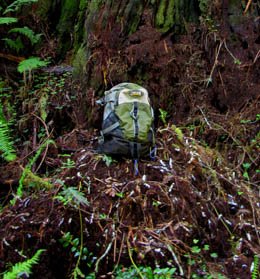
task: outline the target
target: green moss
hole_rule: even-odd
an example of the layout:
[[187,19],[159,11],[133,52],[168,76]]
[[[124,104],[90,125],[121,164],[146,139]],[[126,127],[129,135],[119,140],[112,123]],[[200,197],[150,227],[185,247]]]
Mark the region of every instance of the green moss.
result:
[[177,5],[178,0],[170,0],[168,5],[166,17],[164,25],[164,30],[165,28],[167,32],[172,26],[173,26],[176,21],[178,22],[178,18],[176,16],[179,12]]
[[63,34],[67,32],[72,32],[74,24],[75,18],[76,17],[79,5],[79,1],[64,0],[64,2],[62,5],[61,15],[60,18],[59,23],[57,27],[58,32],[61,34]]
[[87,7],[87,3],[86,0],[80,0],[78,13],[77,16],[77,21],[74,28],[74,44],[73,49],[75,54],[79,48],[81,43],[83,42],[84,34],[84,28],[85,16]]
[[209,5],[209,3],[212,3],[208,0],[199,0],[199,6],[202,16],[204,16],[208,15]]
[[156,13],[155,20],[156,26],[160,28],[163,27],[165,19],[165,11],[167,6],[166,5],[166,1],[160,1],[158,9]]
[[138,26],[140,22],[144,7],[142,3],[141,4],[139,0],[135,0],[133,1],[129,1],[125,9],[124,16],[123,18],[126,20],[125,25],[125,33],[130,34],[134,33],[137,29]]
[[48,14],[52,6],[52,2],[54,1],[51,0],[39,0],[37,5],[37,9],[36,11],[37,15],[41,17],[44,20],[48,20]]
[[75,56],[73,63],[73,68],[74,68],[73,72],[73,76],[78,77],[80,77],[84,75],[84,70],[87,59],[86,49],[82,46],[78,49],[78,50]]
[[[156,20],[156,27],[160,29],[161,32],[166,32],[172,28],[176,25],[180,24],[181,17],[179,16],[181,11],[180,10],[182,0],[169,0],[167,1],[160,1],[156,15],[155,22]],[[183,13],[182,16],[184,16]]]

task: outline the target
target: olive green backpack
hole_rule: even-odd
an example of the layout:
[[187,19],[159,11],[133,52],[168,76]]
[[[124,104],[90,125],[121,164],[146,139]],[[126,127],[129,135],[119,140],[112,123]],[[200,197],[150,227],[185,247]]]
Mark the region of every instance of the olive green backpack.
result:
[[105,105],[104,110],[101,135],[99,141],[98,152],[110,155],[116,155],[128,157],[136,159],[150,155],[155,145],[155,140],[153,128],[154,116],[153,109],[150,104],[148,93],[146,89],[136,84],[130,83],[121,83],[111,88],[109,91],[105,91],[105,95],[101,102]]

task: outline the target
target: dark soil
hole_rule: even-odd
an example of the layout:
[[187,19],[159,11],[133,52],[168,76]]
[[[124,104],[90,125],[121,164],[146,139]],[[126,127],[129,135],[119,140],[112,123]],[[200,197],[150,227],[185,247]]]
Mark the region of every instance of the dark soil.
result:
[[[156,113],[156,135],[158,151],[155,161],[141,159],[139,163],[139,175],[135,176],[132,160],[123,158],[106,164],[106,157],[95,152],[102,111],[95,103],[99,95],[91,88],[85,88],[68,74],[46,73],[43,88],[49,88],[50,93],[46,121],[39,120],[39,101],[44,94],[42,90],[34,91],[34,101],[28,97],[28,102],[19,113],[23,115],[15,133],[23,140],[16,145],[20,157],[13,163],[1,162],[0,185],[2,209],[0,216],[0,272],[6,271],[8,264],[14,264],[32,256],[39,249],[46,249],[40,259],[40,263],[33,268],[32,278],[69,278],[77,263],[70,245],[65,249],[59,241],[65,233],[70,232],[74,238],[79,238],[83,232],[83,247],[87,247],[89,254],[87,259],[81,261],[80,268],[86,274],[96,268],[98,278],[111,278],[114,266],[118,264],[126,267],[131,265],[130,253],[137,266],[176,267],[176,278],[191,278],[195,274],[201,278],[217,278],[218,273],[229,278],[251,278],[251,268],[255,257],[260,254],[259,153],[259,106],[260,76],[259,21],[249,20],[226,33],[224,28],[211,33],[206,29],[189,26],[187,34],[176,38],[172,35],[163,36],[151,27],[148,19],[144,18],[144,25],[124,43],[123,51],[108,75],[108,87],[122,81],[126,69],[133,82],[141,82],[149,90]],[[50,143],[31,169],[44,182],[40,183],[29,176],[24,180],[24,189],[22,198],[15,195],[23,169],[35,153],[30,153],[39,147],[48,135],[56,144]],[[75,187],[83,193],[89,204],[72,200],[66,204],[57,198],[66,187]],[[100,40],[103,44],[95,44],[97,53],[114,55],[113,44],[107,44],[100,33]],[[165,126],[160,118],[159,108],[168,112]],[[137,79],[141,71],[150,72],[146,78]],[[44,129],[46,137],[41,138],[35,134]],[[64,80],[64,84],[58,85],[58,80]],[[15,203],[10,206],[10,201],[16,198]],[[199,254],[194,250],[195,246],[200,250]],[[209,249],[204,249],[205,245],[209,245]],[[21,144],[28,140],[28,145]]]

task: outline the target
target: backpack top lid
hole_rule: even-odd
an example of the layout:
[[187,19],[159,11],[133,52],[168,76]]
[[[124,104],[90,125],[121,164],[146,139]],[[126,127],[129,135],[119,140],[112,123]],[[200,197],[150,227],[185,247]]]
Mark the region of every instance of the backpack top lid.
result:
[[120,83],[109,90],[105,92],[105,97],[104,99],[105,103],[112,102],[114,102],[114,105],[118,105],[123,103],[138,102],[145,103],[149,105],[150,105],[148,94],[148,91],[144,88],[136,84],[132,83]]

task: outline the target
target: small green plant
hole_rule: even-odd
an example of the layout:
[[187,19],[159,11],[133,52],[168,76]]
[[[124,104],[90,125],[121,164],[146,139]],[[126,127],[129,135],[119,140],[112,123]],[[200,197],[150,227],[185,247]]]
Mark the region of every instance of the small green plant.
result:
[[248,171],[251,165],[250,163],[244,163],[242,164],[243,168],[244,171],[243,172],[243,177],[248,180],[250,179],[249,176]]
[[2,153],[3,158],[7,161],[12,161],[16,159],[16,153],[14,149],[13,143],[10,136],[10,127],[8,121],[6,121],[6,120],[3,113],[3,108],[1,102],[0,103],[0,150]]
[[[192,274],[191,278],[198,279],[205,278],[210,279],[217,278],[221,279],[222,278],[227,278],[221,274],[216,274],[212,275],[208,270],[205,259],[204,259],[203,255],[207,254],[208,255],[209,254],[212,259],[217,259],[219,255],[215,252],[210,252],[210,247],[208,244],[200,245],[200,241],[197,239],[193,239],[193,245],[190,247],[191,253],[184,255],[188,260],[188,264],[192,267],[196,267]],[[202,275],[198,274],[198,272],[204,274]]]
[[[17,39],[5,38],[2,39],[6,44],[9,48],[14,49],[18,52],[22,49],[24,48],[24,46],[21,39],[19,35],[23,35],[24,37],[28,38],[32,45],[33,45],[39,42],[41,35],[42,34],[35,34],[33,30],[26,26],[24,27],[18,27],[12,28],[6,33],[10,34],[13,33],[20,34],[15,38]],[[0,15],[2,15],[2,17],[0,17],[0,26],[1,24],[10,25],[16,23],[20,20],[19,19],[15,17],[5,16],[7,14],[18,12],[21,8],[22,6],[29,5],[33,3],[38,2],[38,0],[16,0],[11,3]]]
[[84,194],[80,191],[81,185],[80,183],[78,189],[75,187],[65,187],[63,184],[63,189],[61,193],[54,197],[61,201],[65,205],[69,205],[74,207],[78,210],[79,214],[80,234],[80,238],[74,238],[69,231],[65,234],[64,234],[60,241],[64,247],[71,246],[71,251],[77,259],[76,263],[71,276],[75,279],[80,278],[87,278],[91,279],[93,274],[90,274],[86,277],[86,275],[81,271],[79,267],[82,260],[87,261],[87,265],[90,267],[93,263],[96,258],[92,257],[92,253],[89,253],[88,249],[83,246],[83,223],[81,211],[80,206],[85,205],[89,205],[88,200],[84,196]]
[[[176,268],[172,267],[173,268],[157,268],[153,269],[150,267],[139,266],[138,268],[143,278],[148,279],[167,279],[175,278],[172,276],[176,273]],[[129,268],[119,267],[116,269],[115,274],[115,278],[118,279],[138,279],[140,278],[140,274],[139,274],[134,266],[130,266]]]
[[70,169],[75,167],[75,163],[72,159],[68,158],[67,158],[65,162],[62,162],[61,170],[62,169]]
[[104,154],[103,156],[102,154],[102,159],[105,163],[107,167],[110,167],[112,163],[116,162],[116,160],[114,160],[111,156]]
[[166,119],[168,115],[168,112],[160,108],[159,109],[160,114],[159,117],[165,126],[167,124]]
[[252,268],[251,279],[258,279],[259,277],[259,257],[258,255],[254,255],[254,259]]
[[18,68],[17,67],[18,72],[23,73],[24,77],[24,83],[27,84],[27,78],[29,83],[33,82],[32,81],[32,71],[46,66],[50,63],[46,60],[42,60],[38,57],[31,57],[29,58],[24,60],[19,63]]
[[56,199],[60,201],[65,205],[70,205],[77,208],[81,205],[85,205],[85,206],[89,205],[89,203],[87,199],[82,192],[77,189],[76,187],[63,187],[63,189],[59,194],[55,196],[55,200]]
[[[24,169],[20,178],[19,182],[19,186],[17,189],[17,196],[20,197],[22,196],[23,192],[23,186],[24,180],[28,173],[31,173],[32,166],[34,165],[37,159],[38,159],[42,152],[45,147],[50,144],[54,144],[55,145],[54,141],[50,140],[47,140],[46,142],[41,145],[34,156],[29,162]],[[49,186],[48,183],[46,183],[46,186]],[[11,202],[13,203],[15,200]]]
[[34,264],[35,265],[39,263],[40,255],[46,250],[40,249],[35,253],[33,257],[23,262],[16,263],[11,269],[10,271],[6,271],[3,275],[3,279],[10,279],[25,278],[29,278],[30,274],[32,274],[32,269]]
[[[66,232],[59,241],[63,246],[64,248],[69,247],[70,247],[70,251],[73,253],[75,258],[78,258],[80,254],[80,239],[78,238],[74,238],[72,234],[70,232]],[[92,253],[90,253],[86,247],[83,247],[82,250],[81,260],[83,260],[84,261],[89,259],[92,255]],[[91,265],[90,261],[89,263],[86,264],[90,267]]]

